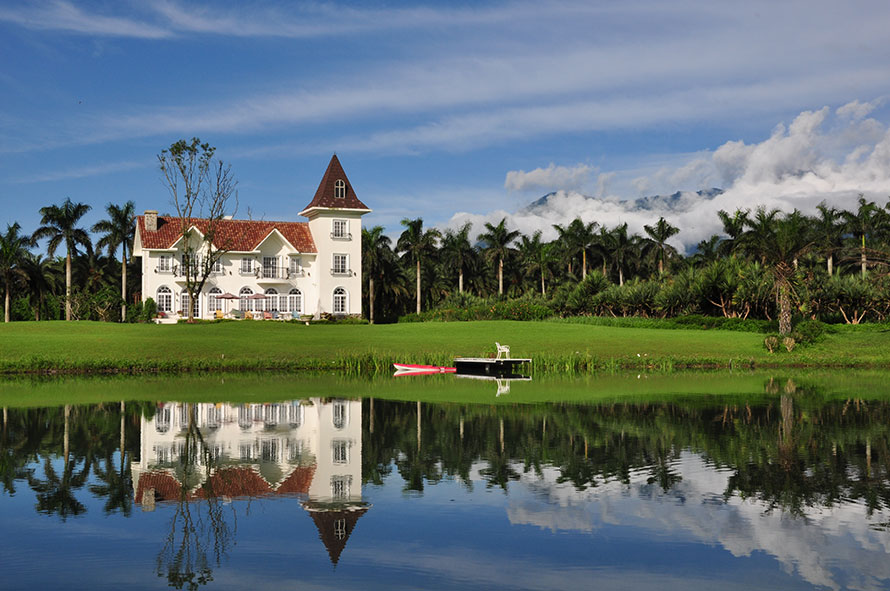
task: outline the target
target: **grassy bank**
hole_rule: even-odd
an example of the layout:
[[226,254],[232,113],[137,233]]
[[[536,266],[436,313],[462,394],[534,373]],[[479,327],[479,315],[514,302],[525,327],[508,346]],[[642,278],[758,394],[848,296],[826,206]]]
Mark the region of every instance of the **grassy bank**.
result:
[[544,322],[483,321],[463,323],[420,323],[389,325],[311,325],[264,322],[232,322],[167,326],[81,322],[12,323],[0,325],[0,373],[52,372],[149,372],[153,371],[338,370],[351,373],[386,372],[393,361],[450,364],[453,357],[494,355],[494,341],[511,344],[514,356],[532,357],[534,372],[581,372],[627,369],[664,370],[698,368],[843,367],[890,368],[890,330],[883,326],[851,327],[824,336],[820,342],[786,352],[771,354],[763,347],[763,334],[718,330],[667,330]]
[[730,372],[726,371],[654,373],[620,372],[572,377],[549,375],[527,382],[513,382],[509,392],[498,396],[496,384],[490,381],[461,379],[451,375],[402,377],[350,378],[333,372],[292,374],[247,372],[222,375],[198,373],[140,376],[113,375],[95,376],[7,376],[0,379],[0,406],[9,408],[52,407],[67,404],[77,405],[167,401],[194,402],[262,403],[297,399],[358,397],[402,401],[494,405],[501,406],[548,403],[607,404],[659,404],[681,403],[688,407],[728,405],[740,408],[750,405],[774,402],[778,396],[792,394],[801,408],[817,407],[831,400],[866,402],[890,400],[890,389],[884,371],[780,370]]

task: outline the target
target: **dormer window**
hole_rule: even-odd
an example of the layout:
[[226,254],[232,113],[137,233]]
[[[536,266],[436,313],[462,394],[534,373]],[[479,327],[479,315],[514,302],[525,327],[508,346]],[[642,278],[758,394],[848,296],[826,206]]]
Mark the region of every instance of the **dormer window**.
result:
[[346,185],[345,181],[341,179],[336,179],[334,187],[334,194],[335,198],[342,199],[346,198]]

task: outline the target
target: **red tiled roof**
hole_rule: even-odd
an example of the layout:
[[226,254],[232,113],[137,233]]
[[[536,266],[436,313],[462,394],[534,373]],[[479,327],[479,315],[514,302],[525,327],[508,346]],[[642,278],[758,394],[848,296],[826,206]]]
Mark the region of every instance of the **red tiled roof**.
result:
[[297,467],[276,489],[276,494],[308,494],[314,475],[317,466],[313,464],[314,465]]
[[[304,209],[303,212],[313,207],[357,209],[370,211],[370,209],[357,198],[352,186],[345,173],[336,155],[333,155],[330,162],[313,199]],[[346,187],[345,196],[340,198],[335,196],[335,184],[337,180],[344,180]]]
[[[317,250],[307,222],[250,221],[246,220],[219,220],[217,230],[217,236],[213,243],[216,248],[232,251],[253,251],[273,230],[277,230],[300,252],[314,254]],[[143,249],[170,249],[181,237],[180,218],[159,216],[157,220],[157,230],[153,232],[146,231],[144,216],[137,216],[137,223]],[[194,219],[192,224],[201,232],[206,234],[208,219]]]
[[155,489],[155,500],[159,502],[164,501],[174,501],[183,498],[188,499],[190,496],[188,492],[184,490],[181,484],[174,476],[162,471],[153,471],[142,474],[139,478],[135,495],[135,502],[140,505],[143,501],[144,492],[150,489]]
[[196,496],[202,498],[223,496],[234,497],[256,497],[270,494],[272,490],[269,484],[256,470],[251,467],[241,466],[243,467],[226,467],[215,472],[203,485],[197,492]]

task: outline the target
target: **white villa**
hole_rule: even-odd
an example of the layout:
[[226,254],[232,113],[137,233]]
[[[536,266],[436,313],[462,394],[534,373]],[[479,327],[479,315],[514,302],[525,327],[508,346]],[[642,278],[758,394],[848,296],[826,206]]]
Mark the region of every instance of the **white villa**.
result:
[[[361,216],[372,211],[358,199],[336,155],[330,161],[313,200],[298,214],[308,218],[309,222],[281,222],[226,219],[220,222],[216,247],[226,251],[214,268],[194,306],[194,317],[207,319],[234,310],[242,312],[274,312],[287,317],[361,314]],[[159,216],[157,211],[149,210],[137,218],[133,255],[142,258],[142,299],[153,298],[162,314],[172,321],[187,315],[188,299],[184,269],[185,260],[179,218]],[[195,220],[192,228],[203,235],[202,228],[206,229],[206,220]]]

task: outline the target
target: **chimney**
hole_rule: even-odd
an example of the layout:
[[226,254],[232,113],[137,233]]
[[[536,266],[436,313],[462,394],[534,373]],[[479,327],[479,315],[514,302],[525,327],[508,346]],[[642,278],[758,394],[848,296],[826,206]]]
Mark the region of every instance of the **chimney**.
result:
[[155,210],[146,210],[144,213],[144,218],[145,230],[149,232],[157,232],[157,220],[158,212]]

